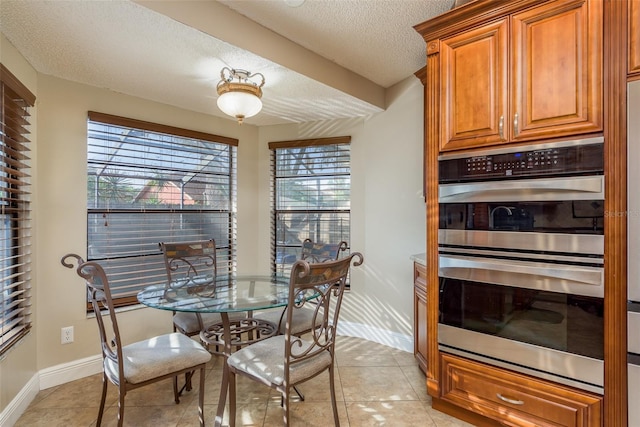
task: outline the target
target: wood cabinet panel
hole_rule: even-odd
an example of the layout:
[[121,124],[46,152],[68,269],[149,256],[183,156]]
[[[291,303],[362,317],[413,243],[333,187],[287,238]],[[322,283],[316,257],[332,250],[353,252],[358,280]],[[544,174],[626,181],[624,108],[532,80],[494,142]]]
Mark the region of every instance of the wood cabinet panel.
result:
[[553,2],[513,15],[511,20],[512,84],[511,116],[513,133],[510,138],[515,141],[596,132],[602,130],[602,3],[598,1]]
[[507,113],[507,60],[508,56],[507,45],[508,28],[506,18],[440,41],[442,111],[442,132],[441,147],[449,150],[472,145],[491,145],[507,142],[504,131],[504,117]]
[[428,353],[427,344],[427,289],[426,268],[422,265],[418,263],[414,263],[414,354],[422,371],[426,373],[427,369],[427,351]]
[[574,427],[601,426],[602,400],[599,396],[544,381],[443,353],[441,353],[443,374],[442,396],[444,400],[499,421],[507,425],[528,426],[561,426]]

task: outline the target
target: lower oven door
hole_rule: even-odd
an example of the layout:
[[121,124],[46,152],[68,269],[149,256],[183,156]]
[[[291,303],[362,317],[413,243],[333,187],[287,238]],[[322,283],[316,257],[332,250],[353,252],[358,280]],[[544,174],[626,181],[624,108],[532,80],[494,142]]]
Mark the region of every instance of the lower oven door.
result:
[[439,343],[441,350],[457,354],[598,393],[603,392],[604,325],[603,318],[603,267],[595,265],[568,265],[527,261],[440,253],[439,260],[440,292]]

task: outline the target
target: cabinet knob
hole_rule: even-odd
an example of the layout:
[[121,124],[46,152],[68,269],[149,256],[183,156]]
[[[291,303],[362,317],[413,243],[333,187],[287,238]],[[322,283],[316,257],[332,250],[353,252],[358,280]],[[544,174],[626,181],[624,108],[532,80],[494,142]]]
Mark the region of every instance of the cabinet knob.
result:
[[497,393],[496,396],[503,401],[515,405],[524,405],[524,401],[511,398],[501,395],[503,394]]

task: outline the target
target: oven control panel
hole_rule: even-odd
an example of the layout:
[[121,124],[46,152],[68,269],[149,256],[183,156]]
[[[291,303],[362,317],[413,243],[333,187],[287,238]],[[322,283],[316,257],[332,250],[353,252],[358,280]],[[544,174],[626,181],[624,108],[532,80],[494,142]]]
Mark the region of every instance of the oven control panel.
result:
[[545,177],[575,175],[602,175],[604,167],[603,143],[594,144],[547,148],[491,154],[477,153],[468,157],[444,158],[439,161],[439,183],[476,181],[524,177]]

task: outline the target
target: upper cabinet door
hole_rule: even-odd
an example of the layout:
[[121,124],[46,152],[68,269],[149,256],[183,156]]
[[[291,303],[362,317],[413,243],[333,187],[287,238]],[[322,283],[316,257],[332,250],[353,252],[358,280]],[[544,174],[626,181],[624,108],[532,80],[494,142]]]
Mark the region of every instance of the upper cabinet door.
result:
[[555,137],[602,131],[603,126],[602,75],[603,60],[602,55],[603,34],[602,15],[602,2],[598,0],[583,1],[555,1],[512,15],[511,24],[511,56],[512,60],[511,83],[511,112],[512,140],[516,141]]
[[441,102],[442,104],[440,150],[452,150],[470,147],[499,144],[508,141],[508,129],[503,125],[508,113],[508,44],[508,22],[505,18],[441,40],[440,46]]

